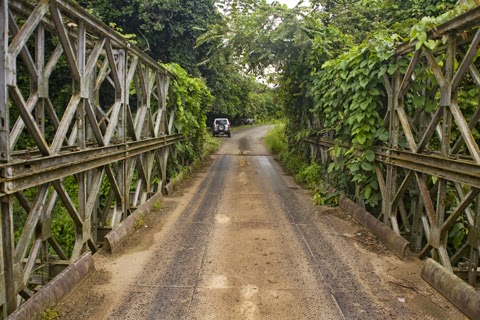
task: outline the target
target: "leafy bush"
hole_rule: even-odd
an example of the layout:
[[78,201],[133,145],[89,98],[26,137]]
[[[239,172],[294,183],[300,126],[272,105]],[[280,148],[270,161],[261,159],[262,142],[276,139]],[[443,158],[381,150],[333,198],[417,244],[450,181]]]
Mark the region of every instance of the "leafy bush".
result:
[[296,180],[304,184],[309,188],[312,189],[316,188],[321,180],[322,180],[324,172],[324,168],[317,163],[311,163],[310,165],[306,165],[302,166],[298,173],[295,176]]
[[273,154],[279,154],[283,151],[287,149],[287,144],[285,135],[284,131],[286,127],[282,124],[277,124],[271,129],[270,129],[266,136],[265,135],[264,141],[267,146],[269,149]]
[[202,79],[190,77],[184,69],[176,63],[162,65],[168,70],[174,74],[171,85],[172,89],[172,94],[169,102],[175,106],[177,111],[175,126],[178,131],[182,133],[185,139],[183,143],[177,143],[175,146],[178,152],[183,155],[187,162],[192,162],[202,154],[205,142],[208,135],[206,129],[206,114],[210,109],[213,99],[211,93]]

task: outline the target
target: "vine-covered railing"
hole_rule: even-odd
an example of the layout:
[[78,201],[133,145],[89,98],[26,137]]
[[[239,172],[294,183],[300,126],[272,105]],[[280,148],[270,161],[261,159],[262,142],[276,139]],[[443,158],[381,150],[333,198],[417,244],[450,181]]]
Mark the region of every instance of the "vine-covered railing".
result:
[[137,48],[131,45],[120,35],[70,0],[41,0],[34,6],[28,1],[2,0],[0,10],[0,61],[0,211],[1,215],[0,282],[0,304],[4,315],[9,314],[57,274],[59,270],[72,263],[86,251],[96,251],[105,233],[115,227],[137,207],[155,194],[162,191],[172,172],[167,172],[169,157],[183,139],[175,127],[177,102],[169,85],[173,75]]
[[[363,63],[361,56],[365,51],[359,50],[350,60],[338,65],[344,73],[338,77],[347,84],[350,78],[358,80],[358,97],[348,96],[351,111],[341,114],[343,124],[332,125],[331,116],[318,115],[319,121],[327,124],[323,129],[326,133],[321,136],[307,138],[313,156],[334,174],[337,165],[348,157],[348,163],[343,167],[349,174],[347,188],[356,199],[372,204],[372,194],[378,190],[382,203],[377,210],[380,220],[396,232],[409,240],[411,251],[423,258],[429,256],[439,262],[443,267],[464,279],[473,287],[478,287],[480,236],[480,81],[479,61],[480,27],[480,7],[476,8],[437,27],[426,37],[396,47],[393,64],[370,59],[373,70],[368,69],[369,61]],[[366,135],[370,134],[379,141],[385,129],[389,132],[384,144],[368,145]],[[347,125],[354,139],[350,142],[338,137]],[[351,64],[357,62],[366,70],[352,75]],[[371,119],[376,119],[377,115],[380,120],[383,116],[384,129],[376,129]],[[357,97],[371,102],[364,104],[350,103]],[[326,88],[337,92],[337,97],[342,94],[341,88]],[[371,58],[375,54],[364,53]],[[332,139],[333,131],[337,136]],[[328,102],[322,101],[324,107]]]

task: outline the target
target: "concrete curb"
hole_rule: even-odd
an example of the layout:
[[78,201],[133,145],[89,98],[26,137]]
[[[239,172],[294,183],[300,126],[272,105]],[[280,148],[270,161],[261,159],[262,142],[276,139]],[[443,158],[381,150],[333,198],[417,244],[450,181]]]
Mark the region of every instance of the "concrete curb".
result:
[[[104,249],[112,254],[119,246],[130,234],[134,232],[138,219],[148,214],[159,206],[160,201],[163,199],[163,194],[159,192],[152,197],[139,207],[129,216],[124,220],[113,230],[108,233],[105,237]],[[170,196],[176,189],[176,185],[183,181],[184,177],[183,171],[181,172],[164,187],[165,193]]]
[[341,196],[339,203],[340,207],[352,214],[353,217],[366,228],[370,230],[374,235],[402,260],[406,256],[407,248],[409,245],[409,241],[408,241],[396,233],[381,222],[363,208],[358,205],[345,196]]
[[83,283],[89,275],[95,271],[94,260],[90,252],[84,254],[74,263],[70,265],[51,281],[24,303],[7,318],[9,320],[15,320],[32,319],[47,308],[59,303],[65,299]]
[[[74,263],[70,265],[32,297],[24,303],[7,318],[7,320],[16,320],[31,319],[42,312],[47,308],[64,300],[72,293],[95,271],[93,255],[89,252],[83,255]],[[160,203],[163,198],[162,192],[158,192],[138,208],[128,217],[120,223],[118,227],[108,233],[105,237],[105,241],[104,248],[111,253],[118,248],[121,243],[135,230],[137,219],[142,217],[159,207]],[[166,185],[164,189],[167,195],[171,195],[175,190],[177,185],[184,180],[185,176],[181,171],[171,182]],[[202,162],[204,162],[206,156],[201,156]]]
[[177,185],[183,181],[184,178],[184,174],[185,173],[181,172],[174,178],[165,186],[165,191],[167,195],[172,195],[175,190]]
[[450,301],[469,317],[472,319],[480,319],[480,294],[472,287],[453,273],[449,271],[432,259],[428,258],[424,262],[421,274],[421,277]]
[[163,194],[159,192],[153,196],[139,207],[129,216],[124,220],[113,230],[108,233],[105,237],[105,242],[104,247],[107,252],[113,253],[119,246],[130,234],[134,232],[138,220],[158,207],[159,207],[160,203],[163,198]]

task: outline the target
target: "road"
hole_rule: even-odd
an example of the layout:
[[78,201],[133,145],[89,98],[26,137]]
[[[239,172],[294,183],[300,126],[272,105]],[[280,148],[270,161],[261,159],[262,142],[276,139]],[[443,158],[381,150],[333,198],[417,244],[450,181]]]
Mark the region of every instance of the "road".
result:
[[95,256],[97,272],[60,307],[64,319],[331,319],[465,319],[461,313],[419,277],[421,262],[414,259],[402,262],[341,209],[313,205],[312,195],[294,182],[275,161],[262,144],[262,137],[267,131],[267,126],[258,126],[234,132],[231,138],[221,138],[223,143],[208,165],[201,169],[156,211],[147,217],[145,224],[113,255],[102,252]]

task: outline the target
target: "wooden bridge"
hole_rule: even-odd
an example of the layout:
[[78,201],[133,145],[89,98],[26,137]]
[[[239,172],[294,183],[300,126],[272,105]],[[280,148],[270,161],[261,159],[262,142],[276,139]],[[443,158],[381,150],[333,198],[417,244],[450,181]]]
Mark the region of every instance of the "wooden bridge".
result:
[[[175,130],[176,106],[173,99],[167,99],[172,89],[169,84],[173,76],[159,64],[71,0],[40,0],[36,6],[20,0],[2,0],[0,11],[2,49],[0,53],[0,206],[1,217],[0,302],[5,317],[34,295],[34,289],[45,286],[66,267],[84,273],[76,262],[91,259],[89,252],[95,252],[110,230],[133,223],[128,218],[138,207],[153,204],[149,200],[162,191],[173,177],[166,171],[169,158],[185,165],[173,147],[185,138]],[[480,7],[439,27],[430,37],[445,41],[435,52],[423,47],[415,51],[415,42],[402,45],[397,50],[398,57],[408,57],[410,63],[405,72],[384,77],[385,90],[388,94],[385,123],[390,135],[388,146],[376,148],[376,172],[382,196],[381,215],[370,227],[401,258],[410,251],[426,260],[424,278],[447,295],[469,315],[478,312],[477,284],[480,242],[480,151],[478,139],[480,108],[477,102],[475,113],[464,114],[457,97],[471,82],[480,88],[480,73],[475,64],[480,40]],[[405,97],[421,72],[431,72],[437,81],[430,84],[432,91],[420,93],[434,102],[439,96],[440,105],[432,112],[422,109],[412,112]],[[66,211],[75,234],[73,248],[66,248],[55,232],[55,213],[59,210]],[[330,135],[308,140],[312,157],[327,167],[331,159],[328,149],[336,143]],[[447,247],[449,232],[457,221],[462,221],[467,237],[455,252]],[[64,80],[63,93],[68,92],[70,98],[61,105],[58,92],[49,91],[49,82]],[[14,215],[25,217],[21,234],[14,236]],[[342,205],[358,211],[359,219],[370,216],[343,198]],[[452,208],[445,206],[447,196],[457,204]]]

